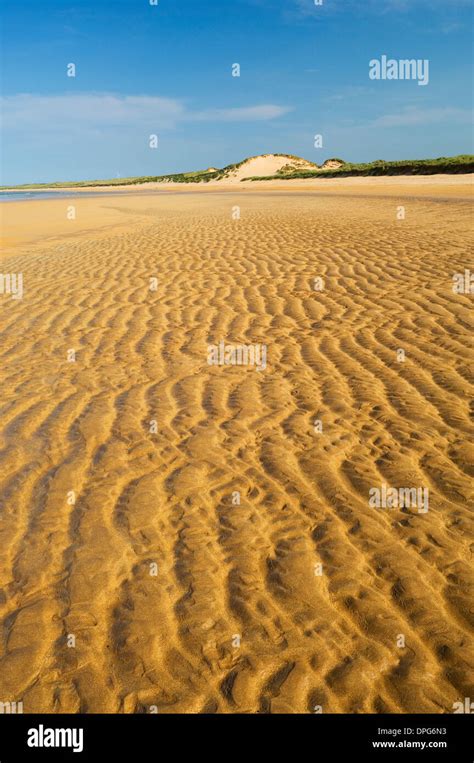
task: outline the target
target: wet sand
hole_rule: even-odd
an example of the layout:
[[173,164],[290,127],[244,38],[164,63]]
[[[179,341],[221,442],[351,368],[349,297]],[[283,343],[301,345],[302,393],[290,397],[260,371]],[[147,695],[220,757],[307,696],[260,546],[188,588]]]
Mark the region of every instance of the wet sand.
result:
[[[24,712],[413,713],[449,713],[472,692],[472,527],[473,425],[469,415],[473,389],[472,293],[453,293],[453,274],[474,269],[470,244],[470,189],[422,184],[343,184],[323,194],[274,191],[266,184],[247,193],[198,192],[4,203],[2,208],[5,250],[0,273],[23,274],[23,298],[0,294],[3,395],[0,402],[0,616],[3,634],[0,650],[0,700],[24,702]],[[265,345],[267,367],[208,365],[209,344]],[[429,509],[371,507],[369,492],[384,485],[429,490]],[[72,203],[76,219],[66,219]]]

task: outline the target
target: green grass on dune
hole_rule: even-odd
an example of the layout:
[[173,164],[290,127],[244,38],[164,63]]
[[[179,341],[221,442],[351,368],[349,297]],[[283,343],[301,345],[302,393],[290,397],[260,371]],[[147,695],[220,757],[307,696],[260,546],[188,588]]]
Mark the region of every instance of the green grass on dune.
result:
[[[452,157],[442,157],[433,159],[390,161],[378,160],[370,163],[360,164],[344,162],[340,168],[328,170],[318,170],[315,163],[315,170],[291,170],[286,166],[276,174],[269,176],[254,176],[243,179],[254,181],[313,178],[330,178],[354,176],[424,175],[437,174],[458,174],[474,172],[474,155],[459,155]],[[237,163],[228,165],[222,169],[206,170],[157,176],[144,176],[88,181],[74,181],[28,184],[13,186],[0,186],[0,190],[30,190],[50,188],[64,189],[90,187],[119,186],[130,186],[154,182],[195,183],[206,183],[212,180],[220,180],[227,177],[254,156]],[[274,154],[294,160],[300,160],[302,158],[286,154]]]
[[123,186],[136,185],[141,183],[164,182],[168,181],[188,183],[197,182],[207,182],[211,179],[215,179],[222,171],[210,172],[205,170],[186,173],[181,173],[158,176],[139,176],[88,181],[62,181],[45,183],[27,184],[12,186],[0,186],[2,190],[6,189],[29,190],[51,188],[73,188],[90,187]]
[[318,179],[355,176],[419,175],[443,174],[461,174],[474,172],[474,155],[460,155],[453,157],[442,157],[435,159],[413,160],[405,160],[389,162],[382,160],[378,160],[370,163],[356,164],[344,162],[341,168],[321,171],[299,170],[288,173],[269,176],[257,176],[245,178],[243,180],[260,181],[266,180],[285,179],[318,178]]

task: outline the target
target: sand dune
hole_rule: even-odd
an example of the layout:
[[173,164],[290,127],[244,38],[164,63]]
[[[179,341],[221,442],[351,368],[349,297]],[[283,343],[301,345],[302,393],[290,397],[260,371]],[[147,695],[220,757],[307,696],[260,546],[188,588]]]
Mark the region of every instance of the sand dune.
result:
[[226,183],[236,183],[246,178],[254,176],[272,176],[284,168],[296,170],[315,170],[316,165],[300,157],[291,157],[287,155],[266,154],[248,158],[237,166],[235,170],[231,171],[227,177],[220,181],[216,181],[221,184]]
[[[416,199],[397,188],[391,195],[359,198],[356,190],[324,195],[289,193],[191,193],[78,199],[76,221],[65,220],[66,199],[4,204],[6,252],[0,271],[23,274],[23,299],[0,294],[3,395],[0,403],[1,589],[0,699],[23,702],[25,712],[346,712],[452,712],[453,703],[472,695],[471,519],[473,461],[472,440],[472,295],[452,292],[452,274],[474,267],[468,253],[470,203],[432,185],[429,197]],[[208,365],[208,345],[219,342],[266,345],[268,368]],[[369,490],[382,485],[429,488],[429,511],[369,507]],[[406,206],[406,220],[395,219],[399,205]]]

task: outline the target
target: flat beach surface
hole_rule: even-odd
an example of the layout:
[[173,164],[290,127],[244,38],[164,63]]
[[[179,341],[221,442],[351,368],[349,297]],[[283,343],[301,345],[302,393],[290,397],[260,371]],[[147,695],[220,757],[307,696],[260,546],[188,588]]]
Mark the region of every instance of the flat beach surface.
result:
[[[23,299],[0,293],[2,394],[0,402],[0,622],[0,699],[24,702],[24,712],[196,712],[451,713],[454,703],[472,696],[472,529],[473,425],[470,413],[473,389],[472,293],[453,293],[453,274],[474,271],[470,242],[472,188],[462,180],[406,182],[322,182],[318,189],[300,183],[277,189],[268,184],[177,192],[2,203],[4,250],[0,273],[23,274]],[[265,344],[268,367],[209,366],[208,344]],[[428,488],[430,509],[370,507],[369,490],[382,486]],[[314,291],[314,278],[323,278],[323,290]],[[66,219],[72,203],[77,219]]]

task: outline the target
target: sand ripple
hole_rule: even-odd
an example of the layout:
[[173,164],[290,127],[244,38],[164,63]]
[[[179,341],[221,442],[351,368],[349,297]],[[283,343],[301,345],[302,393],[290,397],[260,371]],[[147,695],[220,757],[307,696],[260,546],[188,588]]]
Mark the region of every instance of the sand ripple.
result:
[[[104,206],[128,226],[97,237],[90,231],[18,249],[3,263],[3,271],[24,273],[25,296],[19,301],[0,296],[3,393],[0,403],[1,591],[0,700],[23,700],[26,712],[180,712],[315,712],[452,712],[452,703],[472,695],[471,525],[468,512],[474,470],[469,406],[472,399],[472,295],[453,294],[451,277],[470,266],[467,247],[468,204],[455,201],[407,200],[407,220],[395,220],[397,200],[278,195],[238,196],[80,200],[88,208]],[[267,344],[267,370],[207,366],[207,344],[220,341]],[[430,512],[369,508],[368,489],[382,484],[430,488]],[[313,291],[315,277],[324,278],[324,291]],[[241,220],[232,220],[233,205],[241,205]],[[149,291],[149,277],[158,277],[157,291]],[[398,348],[405,349],[406,362],[396,362]],[[66,362],[70,348],[76,350],[76,362]]]

